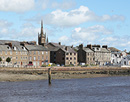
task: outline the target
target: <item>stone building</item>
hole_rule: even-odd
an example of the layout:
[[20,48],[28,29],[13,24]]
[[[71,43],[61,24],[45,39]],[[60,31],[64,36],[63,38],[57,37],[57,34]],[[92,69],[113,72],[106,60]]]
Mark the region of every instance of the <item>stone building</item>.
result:
[[28,58],[29,64],[34,64],[32,65],[36,67],[44,65],[48,65],[49,62],[50,64],[50,51],[46,48],[41,45],[25,45],[25,46],[28,51]]
[[61,45],[60,41],[59,43],[53,43],[51,42],[46,45],[48,48],[50,52],[50,62],[52,63],[56,63],[56,52],[61,48],[65,47],[65,45]]
[[76,50],[75,52],[73,48],[69,46],[64,46],[66,47],[60,48],[59,49],[56,53],[56,64],[65,65],[77,65],[78,64],[77,59],[78,61],[77,57],[77,53]]
[[87,48],[89,48],[93,50],[94,52],[94,57],[96,66],[97,65],[105,65],[109,63],[111,63],[111,52],[106,45],[103,45],[101,48],[100,45],[87,45]]
[[100,47],[100,45],[87,45],[87,47],[83,47],[83,45],[81,45],[79,46],[78,55],[78,62],[81,63],[89,64],[90,66],[90,64],[101,65],[105,65],[111,62],[111,52],[112,51],[108,50],[107,46],[104,46]]
[[[27,53],[28,53],[25,47],[21,45],[20,44],[20,43],[16,41],[17,42],[13,41],[3,41],[5,40],[2,41],[1,39],[0,43],[2,43],[0,46],[1,55],[0,56],[2,59],[1,65],[4,66],[8,66],[6,65],[10,66],[19,67],[23,67],[28,64],[28,57]],[[8,64],[6,61],[6,60],[8,57],[12,59],[11,60]]]
[[95,64],[95,60],[94,57],[95,59],[94,55],[94,51],[89,48],[87,48],[83,47],[82,43],[81,46],[80,44],[78,48],[80,49],[76,52],[78,52],[78,60],[79,64],[80,64],[84,63],[89,65],[94,64]]

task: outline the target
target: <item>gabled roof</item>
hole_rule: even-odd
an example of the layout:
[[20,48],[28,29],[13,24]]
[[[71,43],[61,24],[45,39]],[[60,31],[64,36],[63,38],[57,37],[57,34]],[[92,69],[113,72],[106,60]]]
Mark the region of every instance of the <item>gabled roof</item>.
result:
[[84,48],[82,49],[86,52],[95,52],[89,48]]
[[26,49],[30,51],[47,51],[49,50],[41,45],[25,45]]
[[[62,50],[66,53],[77,53],[74,49],[69,46],[68,46],[60,48]],[[67,47],[67,49],[65,48]]]
[[49,43],[47,43],[53,45],[54,47],[58,47],[61,48],[66,46],[64,45],[60,45],[59,43],[55,43],[51,42]]

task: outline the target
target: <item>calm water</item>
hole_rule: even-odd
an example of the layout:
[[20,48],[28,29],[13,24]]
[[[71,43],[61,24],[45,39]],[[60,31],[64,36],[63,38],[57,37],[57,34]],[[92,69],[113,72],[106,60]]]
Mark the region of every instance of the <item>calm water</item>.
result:
[[51,86],[48,86],[48,81],[46,80],[35,81],[19,82],[0,82],[0,102],[130,102],[130,77],[107,77],[103,78],[93,78],[81,79],[53,80]]

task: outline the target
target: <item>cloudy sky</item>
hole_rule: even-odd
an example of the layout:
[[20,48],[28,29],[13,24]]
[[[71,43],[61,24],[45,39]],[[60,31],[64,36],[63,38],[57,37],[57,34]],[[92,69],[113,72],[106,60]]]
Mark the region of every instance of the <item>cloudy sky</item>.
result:
[[36,40],[37,42],[37,35],[39,31],[40,33],[40,25],[41,19],[43,19],[44,25],[44,32],[46,32],[49,38],[49,41],[54,42],[60,42],[63,44],[76,46],[82,43],[85,45],[90,44],[95,44],[106,45],[110,46],[115,47],[121,50],[125,50],[130,51],[130,14],[129,12],[130,8],[129,3],[130,5],[130,0],[0,0],[0,40],[10,40],[27,41]]

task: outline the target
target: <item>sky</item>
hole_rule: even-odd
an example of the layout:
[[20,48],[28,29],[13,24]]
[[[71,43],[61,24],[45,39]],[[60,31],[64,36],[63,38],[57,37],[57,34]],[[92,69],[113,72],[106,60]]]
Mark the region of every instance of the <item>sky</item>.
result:
[[44,31],[47,35],[49,39],[49,42],[59,42],[63,43],[61,44],[79,46],[77,45],[82,44],[85,46],[88,44],[93,44],[108,45],[109,47],[113,47],[118,48],[118,49],[123,51],[124,50],[130,51],[130,14],[129,12],[130,8],[129,3],[130,5],[130,0],[0,0],[0,40],[6,40],[29,41],[37,41],[38,37],[38,31],[40,34],[41,20],[43,20]]

